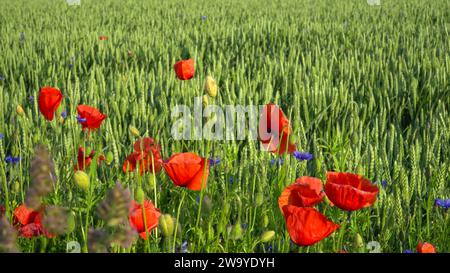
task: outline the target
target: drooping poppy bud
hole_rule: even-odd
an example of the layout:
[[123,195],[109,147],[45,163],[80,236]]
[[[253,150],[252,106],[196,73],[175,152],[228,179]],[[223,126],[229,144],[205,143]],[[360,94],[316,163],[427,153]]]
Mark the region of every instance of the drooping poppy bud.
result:
[[192,79],[195,73],[195,61],[192,59],[188,59],[186,60],[182,60],[175,63],[174,68],[177,78],[181,80],[187,80]]
[[218,88],[215,80],[211,76],[207,76],[207,77],[205,81],[204,88],[208,95],[214,98],[215,96],[216,98],[217,94]]
[[275,231],[271,230],[270,231],[266,231],[261,235],[260,240],[261,242],[266,243],[270,241],[274,238],[275,234]]
[[52,121],[54,117],[55,113],[62,101],[63,97],[62,93],[57,89],[53,87],[44,87],[40,89],[38,99],[39,110],[42,114],[47,120]]
[[140,135],[140,132],[139,131],[136,127],[132,126],[131,125],[129,129],[131,134],[137,137],[141,136]]
[[144,201],[145,197],[145,193],[141,187],[138,187],[135,192],[134,194],[134,198],[136,202],[140,204],[141,203]]
[[25,114],[24,110],[21,105],[17,105],[16,110],[17,114],[20,116],[24,116]]

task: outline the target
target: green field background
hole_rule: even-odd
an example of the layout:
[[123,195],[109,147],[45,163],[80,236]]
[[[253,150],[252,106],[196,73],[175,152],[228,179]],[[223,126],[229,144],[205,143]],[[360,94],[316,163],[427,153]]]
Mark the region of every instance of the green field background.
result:
[[[354,237],[360,233],[365,243],[379,241],[382,252],[398,252],[415,248],[419,240],[430,242],[441,252],[450,252],[450,212],[434,206],[435,198],[450,198],[450,0],[382,0],[381,6],[369,6],[364,0],[306,1],[299,0],[143,1],[81,0],[81,6],[69,6],[63,1],[14,1],[0,0],[0,74],[4,79],[0,81],[0,132],[5,136],[0,142],[0,171],[1,187],[0,204],[4,204],[7,191],[10,210],[23,203],[31,179],[29,170],[34,148],[39,142],[49,146],[58,178],[55,191],[45,202],[70,208],[76,216],[74,232],[49,240],[43,248],[41,240],[20,238],[18,242],[22,252],[66,252],[66,242],[77,241],[85,251],[85,227],[101,227],[105,224],[95,215],[95,206],[118,179],[133,191],[141,183],[148,199],[155,200],[162,212],[176,216],[183,190],[174,186],[164,171],[156,174],[156,185],[150,173],[140,177],[122,173],[122,164],[137,138],[128,131],[130,126],[136,127],[143,136],[150,136],[161,142],[163,159],[175,153],[190,151],[206,157],[219,156],[222,163],[211,168],[206,194],[211,201],[209,210],[199,213],[197,199],[199,192],[188,191],[179,215],[182,231],[175,245],[187,241],[189,252],[337,252],[344,249],[350,252],[370,252],[367,248],[354,248]],[[238,141],[174,140],[171,135],[171,108],[178,104],[193,105],[194,98],[204,94],[203,85],[207,75],[215,77],[219,87],[219,96],[208,99],[211,105],[261,105],[272,102],[278,104],[290,118],[299,150],[313,153],[314,159],[308,162],[297,162],[293,156],[285,156],[283,166],[274,166],[269,163],[276,156],[260,150],[259,142],[250,139]],[[277,201],[282,190],[301,176],[315,176],[325,181],[326,170],[356,172],[379,184],[380,194],[374,206],[348,215],[335,207],[319,204],[318,209],[341,227],[333,235],[310,247],[297,247],[291,243]],[[72,182],[78,147],[83,146],[114,155],[114,162],[90,169],[92,194],[89,198]],[[41,86],[55,86],[66,96],[57,113],[67,111],[67,117],[63,124],[56,121],[48,122],[40,115],[36,98]],[[98,108],[108,116],[98,131],[87,140],[75,118],[77,104],[87,104]],[[129,249],[113,247],[110,252],[170,252],[160,233],[154,232],[148,243],[140,239]],[[188,81],[177,80],[172,65],[188,54],[196,61],[195,77]],[[262,233],[273,229],[276,234],[274,240],[265,244],[258,241]],[[22,157],[20,164],[8,164],[3,160],[9,155]],[[22,117],[15,112],[18,104],[26,111]],[[236,236],[236,225],[242,225],[242,236]],[[109,37],[107,41],[98,40],[101,35]],[[378,183],[383,180],[388,181],[385,188]]]

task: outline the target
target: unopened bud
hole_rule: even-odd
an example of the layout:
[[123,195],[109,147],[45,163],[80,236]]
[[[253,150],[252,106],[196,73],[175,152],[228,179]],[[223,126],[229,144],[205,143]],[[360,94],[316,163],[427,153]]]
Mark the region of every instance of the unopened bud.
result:
[[174,220],[171,215],[167,214],[163,214],[165,215],[160,216],[159,221],[159,227],[164,237],[172,237],[174,233],[175,223],[174,225]]
[[275,231],[271,230],[269,231],[265,231],[261,236],[260,241],[264,243],[266,243],[270,241],[274,238],[275,234]]
[[90,184],[90,180],[88,175],[83,171],[79,171],[81,170],[75,172],[74,177],[75,182],[78,187],[83,190],[86,191],[89,189]]

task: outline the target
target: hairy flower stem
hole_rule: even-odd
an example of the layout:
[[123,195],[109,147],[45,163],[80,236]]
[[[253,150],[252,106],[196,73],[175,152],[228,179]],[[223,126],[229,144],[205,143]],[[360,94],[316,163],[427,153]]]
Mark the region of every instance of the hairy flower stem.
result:
[[[154,190],[154,196],[155,208],[158,208],[158,206],[157,199],[158,201],[157,195],[157,191],[156,176],[155,169],[154,158],[153,153],[151,153],[152,165],[152,174]],[[157,240],[158,238],[158,228],[155,228],[155,236]]]
[[178,230],[179,221],[180,213],[184,199],[185,199],[186,191],[185,189],[182,189],[182,197],[181,199],[178,207],[176,221],[174,234],[173,245],[173,249],[172,247],[173,253],[175,253],[176,247],[177,234]]

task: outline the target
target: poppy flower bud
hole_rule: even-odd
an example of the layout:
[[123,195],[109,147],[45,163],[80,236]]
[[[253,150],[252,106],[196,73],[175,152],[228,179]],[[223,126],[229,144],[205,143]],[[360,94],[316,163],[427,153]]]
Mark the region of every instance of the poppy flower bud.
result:
[[204,88],[208,95],[212,97],[216,97],[217,95],[218,88],[216,82],[211,76],[207,76],[205,81]]
[[155,180],[154,178],[155,174],[151,173],[149,175],[149,183],[148,183],[150,190],[153,190],[155,187]]
[[172,236],[174,233],[175,223],[174,225],[174,220],[171,215],[167,214],[163,214],[165,215],[160,216],[159,221],[159,227],[164,237],[172,237]]
[[214,229],[212,225],[209,225],[208,228],[208,233],[207,235],[208,241],[214,241],[215,237],[214,235],[215,235]]
[[264,215],[263,222],[263,227],[267,227],[269,223],[269,219],[267,215]]
[[264,243],[266,243],[270,241],[274,238],[275,234],[275,231],[271,230],[269,231],[265,231],[261,236],[260,241]]
[[136,127],[132,126],[131,125],[129,129],[131,134],[137,137],[140,137],[140,133],[138,129]]
[[66,229],[67,234],[70,233],[75,230],[76,223],[75,222],[75,214],[72,210],[69,214],[68,212],[67,221],[67,231]]
[[13,187],[15,193],[21,192],[20,191],[20,185],[19,181],[15,181],[14,185],[14,189]]
[[234,240],[240,240],[242,238],[243,234],[242,226],[241,226],[240,222],[238,222],[232,227],[231,232],[231,238]]
[[108,152],[106,155],[106,162],[109,166],[111,164],[114,159],[114,156],[113,152],[109,151]]
[[364,246],[364,242],[362,237],[359,233],[355,235],[353,245],[354,243],[353,247],[357,249],[359,249],[363,247]]
[[207,106],[209,101],[208,98],[208,96],[207,95],[203,95],[202,100],[203,106]]
[[264,201],[264,197],[262,193],[258,193],[255,198],[255,202],[256,206],[260,206],[262,205]]
[[138,187],[135,192],[134,194],[134,198],[136,202],[140,204],[144,201],[145,195],[145,194],[142,188],[140,187]]
[[25,114],[24,109],[20,106],[22,105],[17,105],[16,110],[17,114],[21,116],[24,116]]
[[74,178],[75,182],[79,188],[85,191],[87,191],[89,188],[90,184],[90,180],[88,175],[83,171],[76,171],[74,175]]

